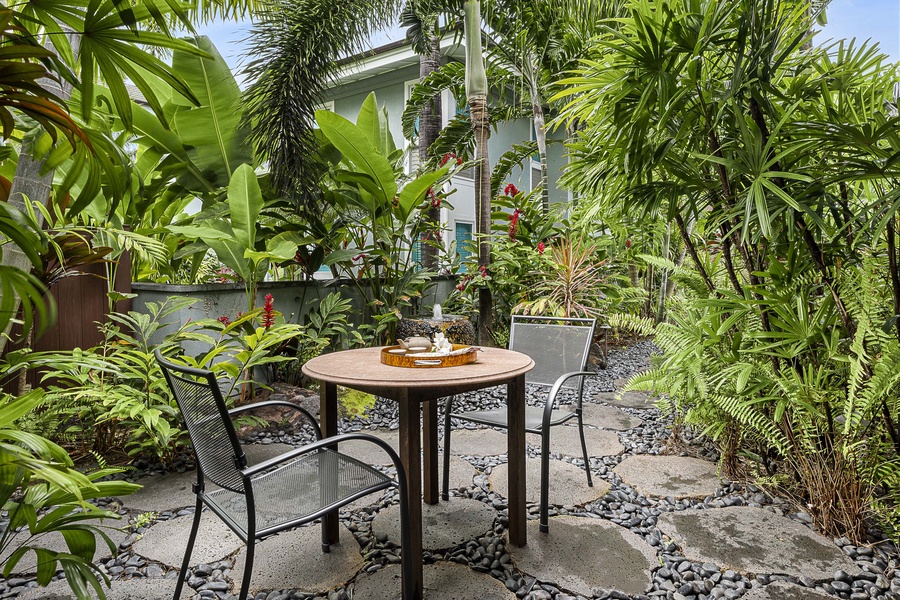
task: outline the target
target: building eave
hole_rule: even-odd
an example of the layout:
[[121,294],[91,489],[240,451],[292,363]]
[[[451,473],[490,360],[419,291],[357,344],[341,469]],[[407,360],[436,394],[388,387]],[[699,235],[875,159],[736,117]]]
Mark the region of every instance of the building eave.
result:
[[[342,69],[335,77],[330,87],[335,87],[386,74],[408,66],[418,65],[419,57],[412,48],[410,41],[405,39],[394,42],[342,59],[337,63]],[[457,30],[446,31],[440,42],[441,55],[445,57],[456,57],[460,58],[464,56],[464,47]]]

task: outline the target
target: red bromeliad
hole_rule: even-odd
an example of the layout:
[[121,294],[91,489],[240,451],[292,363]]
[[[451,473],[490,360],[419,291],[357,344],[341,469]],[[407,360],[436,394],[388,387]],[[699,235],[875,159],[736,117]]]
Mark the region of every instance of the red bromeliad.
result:
[[456,155],[456,154],[452,152],[448,152],[443,155],[439,165],[443,167],[443,166],[452,159],[455,160],[455,164],[458,165],[462,164],[463,160]]
[[545,249],[545,244],[542,240],[538,245],[537,247],[538,253],[542,255],[544,253]]
[[262,325],[267,330],[273,325],[275,324],[275,319],[273,303],[273,298],[271,294],[266,294],[263,310]]
[[513,197],[520,193],[516,186],[512,183],[508,183],[504,189],[504,194],[508,196]]
[[428,195],[430,199],[431,206],[434,208],[440,208],[441,204],[441,197],[437,195],[434,191],[433,187],[428,189]]
[[519,222],[521,212],[518,208],[512,213],[509,218],[510,219],[509,232],[508,230],[509,239],[515,241],[518,230]]

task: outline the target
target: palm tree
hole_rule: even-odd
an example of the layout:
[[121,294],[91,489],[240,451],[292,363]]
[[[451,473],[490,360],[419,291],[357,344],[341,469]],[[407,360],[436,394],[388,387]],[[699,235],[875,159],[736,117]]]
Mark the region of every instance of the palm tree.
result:
[[[490,165],[488,154],[488,140],[490,133],[488,99],[488,83],[482,55],[481,31],[481,13],[479,0],[466,0],[464,4],[464,31],[466,46],[466,73],[465,84],[471,122],[475,137],[475,202],[477,221],[479,266],[487,269],[490,265],[491,193]],[[479,289],[479,343],[488,344],[491,339],[493,304],[490,290],[486,285]]]

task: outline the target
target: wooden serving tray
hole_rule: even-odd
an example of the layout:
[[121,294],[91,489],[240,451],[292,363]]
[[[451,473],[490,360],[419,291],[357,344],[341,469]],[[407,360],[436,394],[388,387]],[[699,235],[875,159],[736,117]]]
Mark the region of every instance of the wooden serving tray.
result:
[[383,348],[380,354],[381,363],[391,366],[411,368],[435,368],[459,366],[476,362],[477,358],[477,349],[467,345],[453,344],[453,351],[471,348],[472,351],[464,354],[427,357],[421,356],[410,356],[406,354],[421,354],[419,353],[392,353],[391,350],[402,350],[401,346],[391,346]]

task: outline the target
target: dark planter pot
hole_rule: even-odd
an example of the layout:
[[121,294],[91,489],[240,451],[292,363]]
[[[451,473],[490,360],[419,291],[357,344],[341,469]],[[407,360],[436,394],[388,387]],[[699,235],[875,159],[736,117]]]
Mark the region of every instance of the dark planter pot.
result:
[[473,345],[475,341],[475,328],[468,318],[456,315],[445,315],[441,320],[428,317],[410,318],[403,318],[397,323],[396,335],[398,339],[404,339],[415,336],[433,337],[435,333],[442,332],[450,342],[456,344]]

